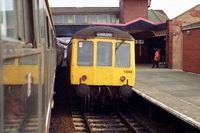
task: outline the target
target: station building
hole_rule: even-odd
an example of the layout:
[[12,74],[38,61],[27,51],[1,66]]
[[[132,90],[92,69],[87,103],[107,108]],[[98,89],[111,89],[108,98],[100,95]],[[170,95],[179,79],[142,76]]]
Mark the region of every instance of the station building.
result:
[[155,50],[157,49],[161,49],[162,55],[162,59],[166,58],[165,57],[165,40],[167,28],[166,20],[169,20],[165,13],[161,10],[148,10],[151,0],[120,0],[119,7],[77,7],[79,8],[73,7],[65,7],[61,8],[55,7],[51,9],[53,15],[53,19],[58,37],[69,37],[73,35],[77,31],[83,28],[88,27],[92,25],[104,25],[114,27],[125,31],[131,34],[136,40],[136,63],[152,63]]
[[189,25],[183,26],[181,27],[183,34],[183,66],[182,66],[184,71],[192,72],[196,73],[200,73],[200,20],[199,22],[193,23]]
[[52,7],[51,10],[53,15],[53,19],[55,26],[56,32],[58,37],[71,37],[77,31],[90,26],[97,26],[102,25],[114,27],[122,30],[127,32],[133,36],[136,40],[135,50],[136,56],[136,63],[152,63],[154,55],[155,50],[160,49],[161,51],[161,61],[166,62],[165,67],[177,69],[187,70],[183,68],[183,32],[182,27],[186,26],[199,21],[200,17],[194,15],[195,13],[199,13],[199,5],[171,20],[169,20],[166,14],[161,10],[148,10],[148,6],[149,8],[152,0],[119,0],[119,7],[56,7]]
[[167,56],[169,59],[169,63],[172,64],[172,68],[174,69],[178,69],[182,70],[196,73],[200,73],[200,67],[199,69],[200,61],[200,49],[199,32],[200,12],[200,5],[198,5],[194,7],[174,18],[168,21],[167,25],[168,31],[168,35],[166,41],[166,45],[168,46],[166,50]]

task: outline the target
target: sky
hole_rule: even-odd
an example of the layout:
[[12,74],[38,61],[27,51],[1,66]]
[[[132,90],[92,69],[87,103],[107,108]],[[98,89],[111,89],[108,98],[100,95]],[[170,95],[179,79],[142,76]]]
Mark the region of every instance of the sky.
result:
[[[151,0],[151,7],[150,5],[149,9],[155,9],[163,10],[170,19],[172,19],[175,17],[176,17],[181,14],[199,4],[200,4],[200,0]],[[49,0],[49,3],[51,7],[119,7],[119,0]]]

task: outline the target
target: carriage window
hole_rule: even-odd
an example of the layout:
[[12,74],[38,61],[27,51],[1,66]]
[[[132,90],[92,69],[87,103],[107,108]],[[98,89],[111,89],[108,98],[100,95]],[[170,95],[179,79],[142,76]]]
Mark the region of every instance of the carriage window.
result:
[[4,61],[3,64],[4,65],[14,65],[15,61],[14,59],[8,59]]
[[19,59],[19,65],[37,65],[38,63],[38,55],[29,55],[31,56],[21,57]]
[[15,1],[13,0],[4,0],[0,2],[0,11],[1,15],[0,16],[1,16],[0,21],[1,35],[14,38],[15,37],[16,23],[15,24],[16,20],[15,13],[16,12],[14,6]]
[[93,42],[85,41],[83,42],[78,42],[78,66],[92,66],[93,64]]
[[112,43],[110,42],[98,42],[97,45],[97,66],[112,66]]
[[130,67],[130,44],[126,43],[117,43],[116,46],[116,67],[123,67],[127,68]]
[[46,28],[47,32],[46,30],[47,34],[47,48],[50,49],[50,45],[51,47],[50,42],[50,35],[49,22],[47,15],[46,18],[46,26],[47,30]]

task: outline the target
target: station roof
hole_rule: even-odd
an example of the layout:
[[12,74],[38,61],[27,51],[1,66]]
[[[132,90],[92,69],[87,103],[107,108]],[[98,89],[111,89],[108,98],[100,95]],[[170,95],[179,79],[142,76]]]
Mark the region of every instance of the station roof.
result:
[[119,14],[119,7],[51,7],[51,10],[53,15],[56,14],[71,14],[69,13],[78,14],[86,14],[84,13],[88,14],[90,13],[92,14],[99,13],[103,14],[101,13],[110,13]]
[[188,30],[193,29],[200,28],[200,22],[195,22],[197,23],[193,23],[189,25],[183,26],[180,28],[183,30]]
[[[161,10],[149,10],[148,13],[148,20],[143,18],[139,18],[124,24],[118,23],[92,23],[91,25],[87,24],[81,25],[74,24],[68,25],[55,25],[56,33],[58,37],[72,37],[74,33],[84,28],[86,28],[90,26],[107,26],[116,28],[127,32],[131,34],[135,34],[150,31],[157,31],[165,29],[167,29],[166,19],[167,20],[169,19],[165,13]],[[108,14],[120,14],[119,7],[53,7],[51,8],[53,16],[54,15],[73,14],[101,14],[105,13]],[[152,0],[149,0],[149,4],[151,1]]]
[[152,22],[143,18],[140,18],[136,19],[127,23],[123,24],[109,23],[92,23],[91,26],[95,26],[104,25],[113,27],[117,28],[121,30],[127,31],[136,30],[158,30],[165,29],[166,27],[166,21],[161,22],[157,23]]
[[[120,14],[120,10],[119,7],[51,7],[51,11],[53,15],[57,15],[70,14]],[[154,10],[150,9],[149,11],[148,9],[148,20],[149,20],[156,23],[164,21],[169,19],[168,17],[163,10]]]
[[148,9],[148,20],[156,23],[161,22],[162,22],[170,19],[168,17],[163,10],[154,10],[150,9],[149,11]]
[[[143,18],[139,18],[137,19],[132,21],[124,24],[108,23],[92,23],[90,26],[103,26],[107,26],[119,29],[120,30],[125,31],[131,34],[135,34],[148,31],[156,31],[163,30],[167,29],[167,25],[166,21],[161,22],[157,23],[152,22]],[[89,27],[89,26],[90,25],[55,25],[55,26],[57,37],[66,37],[73,36],[74,33],[82,29]]]
[[164,31],[164,34],[160,35],[162,34],[158,35],[161,36],[165,35],[165,31],[167,28],[167,22],[165,21],[157,23],[152,22],[143,18],[139,18],[137,19],[136,19],[132,21],[125,24],[120,24],[104,23],[93,23],[89,26],[101,26],[103,25],[112,27],[125,31],[134,36],[135,39],[139,39],[150,38],[155,36],[155,32],[152,31]]

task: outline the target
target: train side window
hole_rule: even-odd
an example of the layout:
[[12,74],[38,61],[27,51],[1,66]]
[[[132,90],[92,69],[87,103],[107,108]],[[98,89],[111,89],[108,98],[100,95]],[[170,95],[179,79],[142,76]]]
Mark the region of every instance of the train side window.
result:
[[112,66],[112,43],[110,42],[97,42],[97,66]]
[[19,65],[37,65],[38,63],[38,55],[32,55],[28,56],[22,57],[19,58],[19,63],[18,61]]
[[46,15],[46,23],[47,37],[47,48],[50,49],[50,36],[49,23],[48,17]]
[[1,15],[0,16],[1,16],[0,20],[1,28],[0,26],[1,31],[1,35],[4,36],[14,38],[16,38],[16,19],[17,21],[16,15],[16,11],[15,6],[14,6],[16,1],[14,0],[4,0],[0,1],[0,11]]
[[130,66],[130,44],[126,43],[116,43],[116,51],[115,56],[116,54],[116,59],[115,64],[116,62],[116,67],[120,67],[129,68]]
[[4,61],[3,64],[4,65],[14,65],[15,64],[15,60],[13,59],[8,59]]
[[93,47],[93,42],[87,41],[82,41],[78,42],[78,66],[92,66],[93,64],[93,49],[94,45]]
[[[33,15],[33,5],[32,0],[29,1],[25,0],[23,1],[24,13],[24,32],[25,40],[26,44],[29,44],[28,48],[29,47],[35,47],[33,46],[34,38],[34,30]],[[30,32],[31,31],[33,32]]]
[[51,32],[52,44],[52,48],[56,49],[56,39],[54,37],[53,30],[51,28]]
[[24,18],[24,15],[23,14],[24,10],[23,5],[23,1],[22,0],[18,0],[18,17],[19,29],[18,27],[19,33],[18,38],[20,41],[24,41],[24,20],[23,22]]

